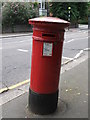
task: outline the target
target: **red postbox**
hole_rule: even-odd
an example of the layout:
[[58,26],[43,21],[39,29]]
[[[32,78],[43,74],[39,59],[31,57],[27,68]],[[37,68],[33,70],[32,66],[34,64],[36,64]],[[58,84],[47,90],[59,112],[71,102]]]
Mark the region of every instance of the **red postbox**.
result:
[[33,40],[32,53],[31,72],[30,86],[29,93],[29,108],[30,108],[32,112],[39,114],[48,114],[53,112],[56,110],[58,101],[58,95],[59,87],[58,89],[61,64],[62,50],[64,38],[64,29],[69,26],[69,22],[66,21],[58,18],[52,17],[38,17],[40,18],[29,19],[29,24],[32,24],[33,26]]

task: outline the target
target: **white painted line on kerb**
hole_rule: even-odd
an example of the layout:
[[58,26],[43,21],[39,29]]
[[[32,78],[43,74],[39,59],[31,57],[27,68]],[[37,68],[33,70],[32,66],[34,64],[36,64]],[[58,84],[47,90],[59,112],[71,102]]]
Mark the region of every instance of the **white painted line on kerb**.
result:
[[24,52],[28,52],[28,50],[20,49],[16,49],[19,51]]

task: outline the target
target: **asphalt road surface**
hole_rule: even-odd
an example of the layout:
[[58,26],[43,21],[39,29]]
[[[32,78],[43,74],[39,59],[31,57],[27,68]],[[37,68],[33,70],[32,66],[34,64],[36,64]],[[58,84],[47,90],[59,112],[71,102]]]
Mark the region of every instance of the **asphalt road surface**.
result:
[[[2,38],[2,48],[0,45],[0,58],[2,52],[2,80],[1,78],[0,83],[2,83],[2,86],[3,88],[8,86],[8,87],[30,78],[31,59],[32,44],[32,36],[28,35],[29,36],[10,37],[6,38]],[[78,55],[81,51],[87,48],[88,48],[88,36],[89,38],[88,33],[88,29],[82,29],[84,30],[76,29],[71,30],[66,32],[65,35],[63,50],[63,58],[69,59],[73,58]],[[1,38],[0,41],[1,43]],[[1,69],[1,65],[0,67]]]

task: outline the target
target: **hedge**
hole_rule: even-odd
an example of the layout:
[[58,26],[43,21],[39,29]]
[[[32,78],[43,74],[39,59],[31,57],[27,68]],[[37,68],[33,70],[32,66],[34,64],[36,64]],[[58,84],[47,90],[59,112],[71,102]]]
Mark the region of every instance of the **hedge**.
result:
[[3,3],[2,10],[2,22],[3,26],[9,26],[13,27],[14,25],[21,24],[28,24],[28,20],[29,18],[33,18],[37,16],[37,13],[36,12],[38,8],[38,4],[37,3],[33,3],[29,2],[31,3],[25,2],[5,2],[7,3]]

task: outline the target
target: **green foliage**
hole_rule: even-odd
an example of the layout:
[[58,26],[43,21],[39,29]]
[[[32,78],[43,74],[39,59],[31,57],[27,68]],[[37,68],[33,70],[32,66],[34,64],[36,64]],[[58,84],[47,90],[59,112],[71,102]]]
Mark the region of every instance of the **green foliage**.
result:
[[79,18],[82,19],[83,19],[88,16],[88,2],[80,2],[75,4],[77,8],[77,10],[79,13]]
[[2,9],[2,22],[4,26],[13,26],[17,24],[28,24],[28,19],[31,18],[35,17],[36,15],[36,11],[35,10],[36,4],[34,8],[34,4],[32,3],[17,2],[6,2],[8,3],[4,3]]
[[88,16],[90,16],[90,2],[88,2]]
[[81,19],[77,22],[80,24],[88,24],[88,23],[87,19]]
[[88,3],[86,2],[52,2],[50,3],[49,4],[50,8],[50,12],[54,14],[53,15],[54,17],[58,17],[63,19],[68,20],[69,11],[68,7],[71,7],[70,13],[71,17],[70,18],[70,22],[78,22],[79,19],[83,19],[88,16],[87,10],[88,8]]
[[38,2],[34,2],[33,5],[34,3],[34,8],[37,8],[38,6]]

